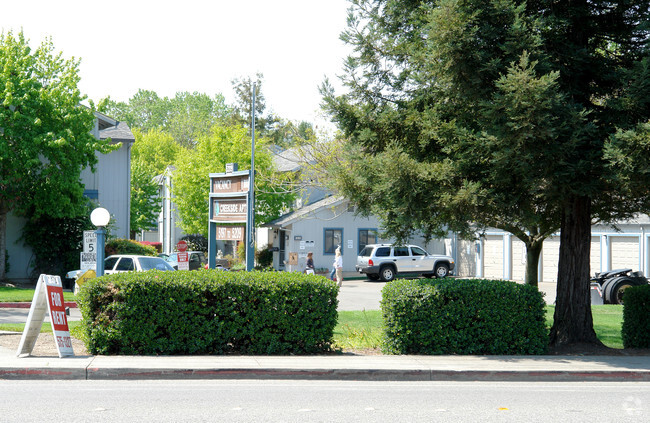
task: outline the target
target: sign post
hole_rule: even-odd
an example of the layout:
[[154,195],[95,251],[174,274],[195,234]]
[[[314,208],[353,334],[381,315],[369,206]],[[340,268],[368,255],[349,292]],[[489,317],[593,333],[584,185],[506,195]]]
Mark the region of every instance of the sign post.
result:
[[29,356],[32,352],[48,310],[50,318],[56,346],[60,358],[74,356],[65,310],[62,285],[60,276],[42,275],[39,278],[23,333],[20,342],[17,353],[17,357],[22,357]]

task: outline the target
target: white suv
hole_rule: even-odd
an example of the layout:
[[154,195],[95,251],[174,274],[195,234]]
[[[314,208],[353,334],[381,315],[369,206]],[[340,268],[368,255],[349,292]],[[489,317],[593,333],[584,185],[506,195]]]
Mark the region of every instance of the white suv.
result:
[[445,277],[453,273],[455,263],[452,257],[445,255],[430,255],[422,248],[414,245],[396,246],[389,244],[368,244],[360,253],[357,259],[356,270],[360,273],[365,273],[370,280],[392,281],[397,275],[412,274],[423,275],[427,277],[435,276],[439,278]]

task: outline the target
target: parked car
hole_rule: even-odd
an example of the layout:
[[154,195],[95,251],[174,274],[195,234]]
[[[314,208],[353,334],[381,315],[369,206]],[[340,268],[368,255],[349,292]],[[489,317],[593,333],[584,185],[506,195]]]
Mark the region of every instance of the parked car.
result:
[[[203,269],[207,263],[207,259],[204,252],[196,251],[187,252],[188,256],[189,266],[189,270],[194,270]],[[174,269],[178,270],[178,252],[170,253],[166,259],[165,259]]]
[[422,275],[426,277],[435,277],[442,278],[452,274],[456,263],[452,257],[445,255],[430,255],[423,248],[414,245],[396,246],[389,244],[368,244],[359,254],[357,258],[356,270],[367,275],[372,280],[392,281],[397,275]]
[[[104,274],[110,274],[129,271],[144,271],[151,270],[172,271],[176,270],[172,266],[163,259],[158,257],[135,255],[112,255],[104,259]],[[66,278],[75,279],[85,271],[83,270],[74,270],[66,274]]]

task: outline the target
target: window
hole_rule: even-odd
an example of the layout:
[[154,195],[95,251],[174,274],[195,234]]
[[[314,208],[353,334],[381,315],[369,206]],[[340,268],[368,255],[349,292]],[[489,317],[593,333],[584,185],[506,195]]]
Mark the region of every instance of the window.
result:
[[407,256],[411,255],[409,253],[409,248],[407,247],[395,247],[394,250],[393,255],[397,257]]
[[412,255],[415,256],[426,256],[427,254],[424,250],[418,247],[411,247]]
[[386,257],[390,256],[390,247],[380,247],[378,248],[377,249],[375,255],[377,257]]
[[115,270],[118,271],[130,271],[135,270],[134,264],[132,259],[130,258],[122,258],[119,262]]
[[366,245],[371,244],[377,244],[377,235],[375,229],[359,229],[359,242],[358,240],[359,247],[359,251],[362,251]]
[[112,257],[105,259],[104,264],[105,270],[112,271],[115,265],[119,258],[120,257]]
[[[342,238],[343,229],[324,229],[324,254],[328,255],[329,254],[335,254],[336,248],[342,244]],[[343,254],[343,249],[341,249],[341,254]]]

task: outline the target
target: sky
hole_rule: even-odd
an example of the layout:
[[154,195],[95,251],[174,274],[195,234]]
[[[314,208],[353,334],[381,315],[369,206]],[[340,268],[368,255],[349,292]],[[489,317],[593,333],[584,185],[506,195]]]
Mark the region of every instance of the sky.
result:
[[108,96],[117,101],[127,101],[140,89],[153,90],[160,96],[172,97],[178,92],[198,92],[210,95],[223,94],[229,104],[235,101],[231,81],[236,78],[254,77],[259,72],[264,75],[262,89],[266,102],[266,112],[271,112],[285,119],[325,124],[319,106],[321,98],[317,89],[327,76],[339,91],[338,76],[342,72],[344,59],[350,49],[338,38],[346,25],[348,0],[140,0],[99,2],[84,0],[0,0],[0,30],[5,33],[22,31],[34,47],[50,36],[55,47],[66,58],[81,58],[79,90],[95,102]]

